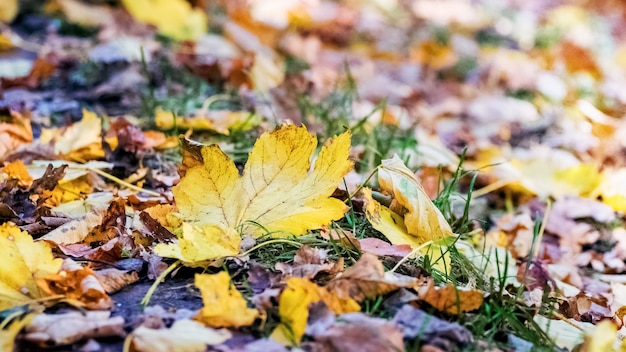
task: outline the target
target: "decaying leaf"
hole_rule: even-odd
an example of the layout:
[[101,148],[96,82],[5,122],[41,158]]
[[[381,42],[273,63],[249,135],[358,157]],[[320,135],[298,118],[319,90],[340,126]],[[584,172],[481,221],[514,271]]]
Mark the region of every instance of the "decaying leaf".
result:
[[51,347],[67,345],[89,338],[125,336],[124,325],[124,320],[121,316],[110,317],[111,313],[107,311],[95,311],[91,312],[73,312],[61,314],[41,314],[34,317],[29,325],[26,326],[24,340],[38,345],[41,347]]
[[41,298],[47,294],[39,287],[38,282],[58,273],[62,265],[62,259],[54,259],[49,245],[44,242],[34,242],[31,236],[12,223],[8,222],[0,225],[0,298],[0,310],[7,309],[21,304],[25,304],[34,299]]
[[251,325],[260,313],[255,309],[248,308],[247,303],[241,294],[231,282],[231,279],[227,272],[222,271],[216,274],[197,274],[195,277],[195,284],[201,291],[204,306],[199,312],[195,319],[209,326],[216,327],[239,327]]
[[113,306],[113,301],[107,294],[91,268],[84,267],[70,259],[65,259],[58,274],[51,275],[39,281],[41,289],[49,295],[61,295],[67,300],[77,305],[83,306],[89,309],[109,309]]
[[104,289],[106,293],[111,294],[118,291],[123,288],[139,280],[139,277],[136,271],[126,271],[115,268],[106,268],[95,272],[96,277]]
[[375,255],[368,253],[364,253],[356,263],[334,278],[328,284],[328,290],[341,298],[351,298],[359,302],[367,298],[371,298],[384,295],[403,287],[416,287],[419,281],[415,278],[390,272],[384,272],[383,264],[379,261]]
[[305,332],[309,311],[309,305],[320,301],[324,302],[329,309],[336,314],[356,312],[360,310],[359,304],[349,297],[341,298],[328,291],[326,288],[321,287],[306,279],[298,278],[290,278],[286,283],[287,287],[281,294],[279,301],[279,313],[281,322],[270,335],[272,339],[286,345],[299,345],[300,342]]
[[458,314],[478,309],[482,305],[484,293],[476,290],[459,288],[453,285],[447,285],[443,287],[434,287],[434,280],[429,280],[428,284],[418,290],[419,295],[419,299],[426,302],[440,311],[450,314]]
[[413,338],[417,337],[427,344],[431,344],[448,346],[450,350],[463,350],[463,347],[468,345],[473,339],[472,333],[466,328],[457,323],[453,323],[440,319],[410,305],[406,304],[395,314],[393,322],[399,326],[402,330],[405,338]]
[[231,333],[227,330],[217,330],[209,328],[198,322],[187,319],[177,320],[169,329],[154,329],[143,326],[137,327],[128,338],[132,341],[133,350],[140,352],[167,352],[171,351],[190,352],[202,352],[206,350],[208,345],[216,345],[222,343],[231,337]]
[[366,238],[359,240],[361,250],[378,256],[390,256],[403,257],[409,255],[411,251],[411,246],[407,244],[396,245],[392,245],[384,241],[377,238],[372,237],[370,238]]
[[397,352],[404,351],[404,344],[402,331],[398,326],[385,319],[371,317],[361,313],[353,313],[343,314],[336,318],[330,311],[328,316],[313,322],[309,321],[309,326],[307,326],[307,335],[311,335],[315,339],[313,345],[320,344],[330,351],[348,351],[357,349],[364,352]]
[[[195,262],[238,253],[239,239],[233,231],[258,236],[268,231],[277,237],[285,233],[300,235],[342,217],[348,207],[340,200],[329,197],[334,191],[344,175],[352,169],[352,162],[348,160],[351,136],[347,132],[335,138],[322,148],[314,167],[310,170],[310,158],[317,145],[316,139],[303,127],[285,125],[260,137],[251,151],[242,176],[233,162],[215,145],[203,147],[201,151],[204,164],[189,167],[181,181],[173,190],[181,218],[185,223],[178,243],[168,245],[160,244],[154,249],[159,255],[178,258],[188,262]],[[197,238],[199,233],[213,242],[201,243],[187,238],[192,234]],[[210,247],[219,238],[221,243],[214,251]]]

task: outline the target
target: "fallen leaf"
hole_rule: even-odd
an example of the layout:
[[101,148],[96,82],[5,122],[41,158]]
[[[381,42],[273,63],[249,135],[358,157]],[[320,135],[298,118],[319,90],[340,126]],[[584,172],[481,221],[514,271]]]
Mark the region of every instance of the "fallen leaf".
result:
[[107,269],[96,270],[95,275],[107,294],[111,294],[116,292],[125,287],[139,280],[139,276],[136,271],[128,271],[122,270],[115,268],[105,268]]
[[0,160],[6,158],[20,146],[29,143],[33,141],[33,133],[29,115],[20,114],[16,111],[11,110],[7,120],[5,116],[2,116],[2,121],[0,121]]
[[384,272],[384,266],[375,255],[368,253],[364,253],[356,263],[334,278],[327,285],[328,290],[339,297],[344,299],[351,298],[358,302],[360,302],[366,299],[384,295],[403,287],[415,287],[419,281],[415,278],[390,272]]
[[188,352],[203,352],[207,349],[207,345],[217,345],[223,343],[231,337],[231,333],[227,330],[216,330],[205,326],[201,323],[188,319],[176,320],[173,325],[167,329],[153,329],[142,325],[134,330],[128,337],[132,342],[133,351],[144,352],[167,352],[171,351]]
[[15,224],[8,222],[0,225],[0,298],[0,310],[8,309],[21,304],[25,304],[34,299],[45,297],[45,292],[39,287],[38,282],[58,273],[62,265],[62,260],[54,258],[48,244],[44,242],[34,242],[31,236],[18,228]]
[[300,278],[290,278],[286,283],[287,286],[280,296],[279,301],[279,313],[281,320],[280,324],[275,328],[270,337],[276,341],[288,345],[299,345],[300,342],[305,332],[309,311],[309,306],[313,303],[323,301],[330,310],[336,314],[356,312],[360,311],[360,307],[357,302],[348,297],[342,299],[330,292],[325,288],[321,287],[306,279]]
[[559,347],[571,350],[578,345],[583,342],[584,335],[592,332],[595,327],[595,325],[570,319],[566,321],[562,320],[552,320],[540,315],[536,315],[533,320],[540,326],[542,330],[546,332],[552,341]]
[[107,311],[99,311],[97,312],[90,311],[86,312],[73,312],[61,314],[41,314],[34,317],[31,322],[25,329],[24,340],[42,347],[51,347],[67,345],[89,338],[110,337],[122,337],[126,335],[124,328],[124,318],[118,316],[114,317],[110,317],[111,313]]
[[399,309],[396,313],[392,321],[399,326],[403,332],[404,338],[411,339],[417,337],[426,343],[433,344],[433,342],[442,342],[450,347],[448,350],[463,350],[463,347],[473,342],[473,337],[471,332],[466,328],[456,323],[451,323],[428,314],[408,304]]
[[87,4],[76,0],[52,0],[47,6],[48,11],[55,10],[59,10],[64,14],[68,21],[76,23],[85,26],[103,26],[115,22],[110,8],[106,6],[99,6]]
[[240,236],[236,231],[232,229],[210,224],[202,225],[193,225],[185,222],[179,230],[174,232],[178,237],[175,243],[169,244],[160,243],[155,246],[154,252],[162,257],[177,258],[183,261],[188,266],[201,265],[205,261],[216,258],[231,256],[236,256],[239,252],[241,240]]
[[260,313],[255,309],[248,308],[247,303],[241,294],[232,283],[230,277],[227,272],[223,271],[216,274],[196,274],[195,279],[195,284],[200,290],[202,297],[204,306],[196,315],[195,319],[209,326],[216,327],[241,327],[251,325]]
[[418,291],[419,299],[424,301],[440,311],[456,315],[478,309],[482,305],[484,293],[476,290],[460,288],[454,285],[447,285],[443,287],[434,287],[434,280],[429,280],[427,285],[423,286]]
[[192,129],[195,131],[214,131],[225,135],[229,135],[231,130],[240,131],[248,130],[260,123],[260,117],[256,114],[244,111],[215,110],[197,111],[195,115],[189,117],[177,116],[172,113],[158,108],[155,112],[155,122],[158,127],[165,130],[174,128],[174,126],[183,129]]
[[113,301],[107,294],[91,268],[84,267],[70,259],[65,259],[58,274],[48,276],[42,279],[38,280],[41,289],[49,295],[62,295],[65,299],[70,301],[77,305],[85,307],[89,309],[110,309],[113,305]]
[[0,22],[10,23],[14,19],[18,12],[19,8],[19,0],[3,0],[0,6]]
[[67,127],[48,129],[42,129],[39,141],[42,144],[53,142],[55,153],[64,156],[70,160],[84,160],[99,159],[104,157],[104,151],[102,150],[101,135],[101,121],[94,112],[83,110],[83,116],[82,120],[72,125]]
[[[241,177],[236,166],[216,145],[206,146],[201,149],[204,165],[193,165],[185,171],[185,175],[173,190],[180,216],[185,223],[178,243],[168,245],[158,244],[154,251],[163,256],[170,256],[190,262],[212,259],[220,256],[237,254],[240,240],[234,233],[235,229],[245,235],[259,236],[269,231],[275,238],[287,234],[300,235],[329,223],[342,217],[348,207],[339,199],[329,198],[343,177],[352,167],[352,162],[348,160],[351,136],[347,132],[335,138],[323,147],[311,171],[309,159],[318,141],[303,127],[284,125],[269,133],[263,134],[255,143]],[[221,239],[220,250],[210,250],[211,242],[203,244],[186,239],[192,228],[197,233],[211,232],[210,238]]]
[[123,5],[136,20],[156,26],[161,34],[171,37],[178,40],[193,40],[197,39],[202,35],[207,32],[207,18],[203,10],[192,8],[190,4],[183,0],[122,0]]
[[33,179],[30,175],[27,168],[21,160],[17,160],[12,162],[5,164],[0,171],[6,175],[8,179],[15,179],[19,181],[18,185],[22,187],[29,187],[32,183]]
[[411,250],[411,246],[407,244],[397,245],[392,245],[380,239],[371,237],[372,238],[366,238],[359,240],[361,250],[378,256],[389,256],[404,257],[410,254]]
[[398,326],[385,319],[370,317],[362,313],[356,313],[342,314],[336,320],[334,314],[329,312],[329,320],[318,322],[309,322],[306,333],[314,338],[315,342],[323,345],[327,350],[334,351],[347,351],[357,349],[364,352],[397,352],[405,350],[402,331]]
[[396,154],[392,159],[387,159],[382,161],[381,166],[378,172],[378,179],[382,190],[387,193],[393,196],[393,199],[398,202],[401,207],[407,211],[404,215],[404,222],[410,235],[418,237],[423,242],[430,240],[436,241],[454,235],[449,225],[439,210],[434,205],[417,179],[412,171],[408,169]]
[[35,314],[28,314],[22,317],[13,319],[7,317],[6,320],[0,321],[0,351],[5,352],[14,352],[14,343],[17,336],[27,324],[31,324],[30,323]]
[[325,250],[318,248],[310,247],[305,245],[298,249],[295,254],[292,266],[282,262],[276,264],[276,269],[285,275],[303,278],[312,279],[319,273],[327,273],[328,275],[332,275],[343,270],[343,258],[341,258],[336,262],[329,261]]

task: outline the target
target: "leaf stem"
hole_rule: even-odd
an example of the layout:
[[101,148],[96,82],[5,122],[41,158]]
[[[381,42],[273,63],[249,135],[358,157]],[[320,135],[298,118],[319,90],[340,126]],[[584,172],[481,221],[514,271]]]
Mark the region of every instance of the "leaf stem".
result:
[[295,241],[283,239],[273,239],[275,240],[271,240],[263,242],[257,245],[256,245],[245,252],[239,255],[240,256],[246,256],[253,252],[254,251],[267,245],[277,243],[282,243],[294,245],[296,247],[300,247],[303,245],[300,243]]
[[434,243],[430,240],[412,250],[409,254],[402,258],[389,272],[395,272],[399,267],[416,253],[420,250]]
[[178,260],[172,264],[165,270],[160,274],[145,295],[140,304],[141,304],[142,309],[146,307],[149,303],[152,296],[156,290],[160,282],[164,280],[167,275],[168,275],[183,263],[181,260]]
[[136,191],[139,192],[145,193],[153,196],[160,197],[161,195],[160,193],[153,191],[144,189],[140,187],[134,185],[118,178],[101,170],[94,168],[88,168],[88,170],[92,171],[101,176],[110,180],[118,183],[126,187]]
[[379,165],[369,174],[365,181],[361,183],[353,193],[349,195],[345,202],[346,202],[350,201],[353,197],[361,191],[370,180],[378,171],[378,170],[380,167],[380,165]]

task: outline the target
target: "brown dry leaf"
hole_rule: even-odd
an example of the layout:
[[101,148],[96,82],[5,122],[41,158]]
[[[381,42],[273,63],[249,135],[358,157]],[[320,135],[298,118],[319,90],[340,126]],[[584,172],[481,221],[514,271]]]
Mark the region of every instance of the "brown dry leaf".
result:
[[[0,116],[0,142],[0,161],[11,154],[18,147],[33,141],[33,134],[29,115],[25,115],[21,114],[16,111],[10,110],[10,116]],[[7,120],[9,122],[3,122]]]
[[35,316],[30,324],[26,326],[25,331],[24,340],[47,348],[58,346],[68,345],[88,338],[111,337],[122,337],[126,335],[124,328],[124,318],[118,316],[114,317],[110,317],[111,313],[107,311],[99,311],[97,312],[73,312],[62,314],[42,314]]
[[116,268],[105,268],[107,269],[96,270],[95,274],[98,280],[104,289],[107,294],[111,294],[118,291],[123,288],[139,280],[139,275],[134,271],[121,270]]
[[75,304],[91,309],[110,309],[113,305],[113,301],[107,294],[91,268],[84,267],[70,259],[65,259],[59,273],[55,275],[51,275],[45,278],[38,280],[38,283],[45,292],[49,295],[63,295],[66,299]]
[[438,288],[434,286],[434,282],[431,278],[427,284],[418,290],[419,299],[424,301],[440,311],[456,315],[478,309],[482,305],[484,293],[476,290],[470,289],[466,290],[453,285],[448,285]]
[[328,283],[327,287],[329,291],[344,299],[351,298],[359,302],[367,298],[371,298],[387,294],[403,287],[416,287],[418,284],[418,279],[411,277],[390,272],[384,272],[384,268],[382,264],[374,254],[364,253],[358,261],[344,272],[335,277]]
[[303,278],[312,279],[319,273],[327,273],[328,275],[332,275],[343,270],[344,264],[343,258],[339,258],[338,262],[329,262],[327,255],[327,251],[319,248],[310,247],[305,245],[296,251],[293,265],[289,265],[285,263],[280,262],[276,264],[276,269],[285,275]]
[[222,343],[229,339],[232,335],[229,331],[224,329],[218,330],[206,327],[202,323],[187,319],[177,320],[169,329],[153,329],[142,325],[134,330],[128,337],[132,342],[132,347],[133,351],[142,352],[168,352],[172,351],[183,352],[202,352],[206,351],[208,345],[217,345]]
[[320,236],[327,240],[337,241],[347,246],[352,247],[360,251],[360,245],[359,240],[357,240],[354,234],[350,231],[343,229],[337,229],[333,228],[329,229],[327,227],[323,227],[320,231]]

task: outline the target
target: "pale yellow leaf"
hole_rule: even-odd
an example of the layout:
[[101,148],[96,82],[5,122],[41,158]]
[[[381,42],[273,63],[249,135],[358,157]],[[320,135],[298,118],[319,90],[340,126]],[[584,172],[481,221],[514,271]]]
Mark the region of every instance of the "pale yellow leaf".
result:
[[77,0],[53,0],[48,5],[48,9],[53,10],[59,10],[64,14],[68,21],[76,23],[85,26],[103,26],[114,22],[114,18],[110,7],[104,6],[91,5]]
[[136,20],[156,26],[160,33],[178,40],[196,40],[202,35],[207,32],[207,18],[205,13],[200,9],[194,9],[186,0],[122,0],[123,4],[128,11]]
[[168,352],[172,351],[183,352],[202,352],[206,351],[208,345],[217,345],[222,343],[229,339],[232,335],[227,329],[217,330],[205,326],[199,322],[187,319],[177,321],[168,329],[153,329],[142,325],[133,331],[133,333],[128,337],[132,340],[133,350],[139,352]]
[[432,202],[413,172],[405,166],[402,160],[395,154],[394,158],[383,160],[378,172],[378,177],[381,189],[385,192],[389,194],[407,211],[404,215],[404,223],[409,234],[418,238],[422,243],[430,240],[437,241],[454,235],[449,225],[439,210]]
[[223,271],[216,274],[196,274],[195,279],[195,284],[200,290],[202,297],[204,306],[196,315],[195,319],[209,326],[216,327],[241,327],[251,325],[259,315],[259,311],[247,307],[247,303],[241,294],[231,282],[231,278],[227,272]]
[[175,232],[178,236],[178,242],[173,244],[168,244],[160,243],[154,248],[154,252],[162,257],[177,258],[189,265],[193,265],[211,259],[229,256],[234,256],[238,254],[241,240],[240,235],[233,229],[211,224],[194,225],[187,223],[183,223],[182,228]]
[[17,336],[26,325],[29,324],[34,316],[34,314],[27,314],[27,315],[18,319],[14,319],[11,321],[0,321],[0,352],[14,352],[14,347],[15,339]]
[[9,23],[14,19],[18,12],[19,8],[19,0],[2,0],[0,3],[0,22],[4,22]]
[[37,281],[57,273],[61,267],[62,259],[55,259],[48,244],[44,242],[34,242],[31,236],[12,223],[8,222],[0,225],[0,310],[8,309],[18,305],[43,296],[44,294],[37,285]]

